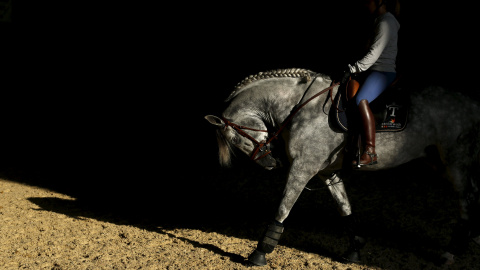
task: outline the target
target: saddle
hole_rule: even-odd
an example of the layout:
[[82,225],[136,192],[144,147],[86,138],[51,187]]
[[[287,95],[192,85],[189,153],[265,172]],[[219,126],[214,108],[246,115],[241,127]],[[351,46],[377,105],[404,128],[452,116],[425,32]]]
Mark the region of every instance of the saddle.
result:
[[[373,101],[369,105],[375,117],[376,129],[376,133],[381,132],[398,132],[402,131],[406,128],[409,108],[409,99],[407,94],[402,91],[398,83],[394,82]],[[340,84],[340,89],[337,93],[333,101],[333,106],[331,106],[329,113],[329,124],[333,131],[344,133],[351,133],[358,132],[359,128],[359,117],[357,107],[355,103],[355,93],[351,93],[347,88],[351,88]],[[358,82],[352,80],[348,83],[354,83],[353,88],[358,89]]]

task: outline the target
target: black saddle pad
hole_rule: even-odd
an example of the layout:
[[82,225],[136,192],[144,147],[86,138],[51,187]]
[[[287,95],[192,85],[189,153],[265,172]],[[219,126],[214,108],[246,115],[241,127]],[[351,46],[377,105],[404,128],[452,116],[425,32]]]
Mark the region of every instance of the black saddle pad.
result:
[[[409,105],[408,95],[402,92],[400,88],[388,88],[369,105],[375,117],[376,127],[376,132],[398,132],[403,130],[406,128],[408,115]],[[342,91],[338,91],[329,113],[329,122],[332,129],[338,132],[348,132],[353,129],[359,124],[358,111],[354,99],[347,101],[344,97]]]

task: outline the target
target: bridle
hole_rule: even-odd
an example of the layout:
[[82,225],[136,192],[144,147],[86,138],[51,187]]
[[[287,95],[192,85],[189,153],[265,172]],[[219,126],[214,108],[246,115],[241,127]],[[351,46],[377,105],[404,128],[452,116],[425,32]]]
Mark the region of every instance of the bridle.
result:
[[[316,75],[305,91],[303,96],[299,103],[294,107],[289,115],[283,122],[278,130],[267,140],[263,140],[259,142],[254,138],[245,132],[244,130],[248,130],[262,132],[268,132],[268,130],[253,129],[253,128],[238,125],[222,117],[222,119],[225,123],[225,127],[228,126],[232,127],[238,133],[242,136],[251,140],[256,146],[250,158],[251,160],[256,161],[266,156],[271,153],[270,148],[270,143],[275,139],[276,139],[281,132],[291,120],[297,112],[312,100],[324,93],[330,90],[330,97],[331,95],[331,90],[336,86],[340,84],[339,82],[335,83],[333,80],[330,86],[322,90],[304,102],[300,104],[303,99],[310,88],[313,84],[316,79],[318,75]],[[262,154],[258,157],[256,157],[259,153]]]
[[[238,125],[222,117],[223,120],[225,124],[225,126],[229,126],[236,130],[240,135],[249,139],[254,143],[256,144],[256,146],[250,158],[254,161],[258,160],[266,156],[271,153],[270,148],[270,143],[275,137],[270,138],[268,141],[264,140],[263,140],[259,142],[254,138],[245,132],[244,129],[249,130],[263,132],[268,132],[268,130],[260,130]],[[261,155],[262,156],[256,157],[260,151]]]

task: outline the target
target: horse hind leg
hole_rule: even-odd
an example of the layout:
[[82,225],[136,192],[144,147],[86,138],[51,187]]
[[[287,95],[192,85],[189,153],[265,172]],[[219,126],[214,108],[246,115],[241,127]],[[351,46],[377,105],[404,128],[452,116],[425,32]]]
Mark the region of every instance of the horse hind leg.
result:
[[460,211],[460,215],[459,220],[453,231],[451,239],[446,251],[443,256],[448,260],[444,264],[450,264],[454,262],[453,256],[465,252],[470,238],[475,242],[480,245],[480,193],[479,189],[480,181],[480,128],[477,124],[474,128],[462,134],[458,137],[456,151],[449,152],[450,161],[447,167],[448,175],[458,195],[458,200]]
[[471,178],[472,190],[472,210],[471,208],[472,214],[472,239],[476,244],[480,246],[480,151],[479,151],[476,162],[475,169],[472,174]]

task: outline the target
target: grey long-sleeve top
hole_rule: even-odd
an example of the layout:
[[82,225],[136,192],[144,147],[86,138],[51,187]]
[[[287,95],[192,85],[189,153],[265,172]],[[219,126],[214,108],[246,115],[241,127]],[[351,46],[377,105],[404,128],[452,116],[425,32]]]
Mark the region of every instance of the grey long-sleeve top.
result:
[[397,49],[398,31],[401,25],[391,13],[388,12],[376,18],[375,23],[375,34],[373,42],[367,54],[361,59],[356,62],[352,65],[348,65],[351,73],[356,73],[365,71],[368,69],[385,72],[396,72],[396,59],[398,48]]

